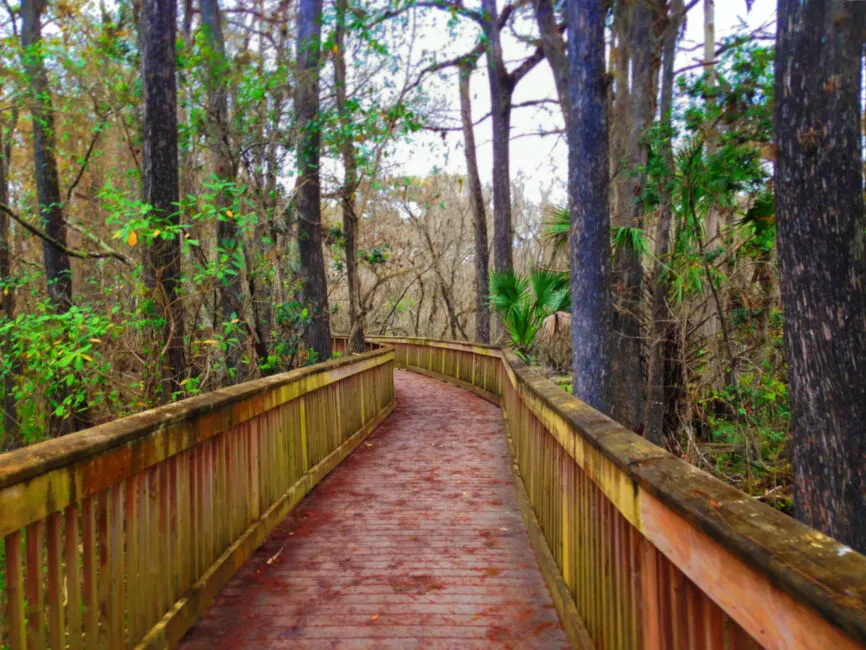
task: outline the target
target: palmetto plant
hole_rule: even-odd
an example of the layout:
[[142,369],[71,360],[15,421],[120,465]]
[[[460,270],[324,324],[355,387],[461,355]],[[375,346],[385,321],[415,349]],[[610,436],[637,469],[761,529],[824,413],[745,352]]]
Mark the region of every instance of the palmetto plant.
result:
[[[549,210],[543,224],[543,230],[545,238],[554,243],[557,248],[568,247],[571,230],[571,218],[567,206],[555,206]],[[649,255],[649,245],[642,228],[631,227],[611,227],[612,248],[614,253],[624,250],[633,250],[642,255]]]
[[570,295],[567,274],[544,269],[533,269],[528,278],[519,275],[512,270],[493,274],[491,278],[490,306],[499,315],[508,334],[509,342],[516,354],[526,361],[530,361],[536,338],[546,319],[557,312],[570,312]]

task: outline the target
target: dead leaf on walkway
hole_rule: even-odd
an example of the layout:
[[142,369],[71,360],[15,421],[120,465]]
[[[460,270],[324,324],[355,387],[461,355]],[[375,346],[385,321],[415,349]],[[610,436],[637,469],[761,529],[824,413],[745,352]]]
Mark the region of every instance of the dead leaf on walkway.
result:
[[283,544],[277,552],[273,556],[266,560],[266,564],[269,565],[273,564],[282,552],[284,548],[285,544]]

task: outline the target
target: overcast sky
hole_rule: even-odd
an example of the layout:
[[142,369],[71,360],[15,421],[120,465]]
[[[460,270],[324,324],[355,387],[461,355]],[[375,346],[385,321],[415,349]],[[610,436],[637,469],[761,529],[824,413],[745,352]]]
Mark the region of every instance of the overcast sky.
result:
[[[511,168],[512,179],[524,176],[528,198],[536,202],[546,195],[555,201],[563,201],[567,167],[565,142],[562,136],[522,136],[563,126],[558,106],[552,104],[542,108],[514,109],[512,120]],[[399,146],[394,162],[402,173],[413,175],[427,175],[437,168],[461,174],[465,173],[461,133],[455,132],[447,135],[444,142],[439,135],[431,134],[414,138],[411,144]],[[716,0],[716,40],[742,29],[744,23],[751,30],[775,18],[776,0],[756,0],[748,13],[745,0]],[[442,22],[437,28],[426,30],[421,43],[428,53],[438,53],[440,60],[471,49],[477,34],[471,26],[455,36],[449,35]],[[515,103],[545,98],[554,99],[556,95],[553,78],[549,67],[545,60],[518,84],[514,99]],[[703,11],[702,3],[689,12],[685,36],[681,43],[679,68],[699,59],[702,49],[693,50],[703,42]],[[486,120],[476,128],[477,151],[482,183],[490,183],[492,161],[490,121]],[[488,83],[483,63],[472,77],[473,115],[476,120],[489,111]],[[455,111],[458,101],[456,76],[452,74],[431,85],[431,94],[446,95]],[[507,35],[503,45],[506,57],[519,51],[517,41]],[[458,114],[453,112],[453,124],[458,125]],[[512,61],[509,70],[517,64]]]

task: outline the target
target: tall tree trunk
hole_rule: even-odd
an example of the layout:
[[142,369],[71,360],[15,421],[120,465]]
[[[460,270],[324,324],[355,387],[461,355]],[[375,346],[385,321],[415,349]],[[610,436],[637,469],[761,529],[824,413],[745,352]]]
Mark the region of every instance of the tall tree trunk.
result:
[[[658,65],[657,39],[653,29],[653,9],[646,0],[633,0],[626,9],[625,34],[620,35],[627,52],[627,69],[617,88],[617,111],[621,119],[615,124],[619,133],[615,135],[623,144],[621,152],[625,175],[619,200],[612,217],[612,225],[619,228],[641,229],[643,224],[642,207],[639,200],[646,178],[644,170],[648,152],[643,138],[653,119],[657,89]],[[612,416],[628,428],[637,429],[643,427],[646,390],[643,367],[642,296],[643,266],[639,250],[627,243],[618,247],[613,264],[613,282],[615,306],[612,316],[616,342],[612,349],[613,394]],[[631,238],[623,238],[625,242],[631,242]]]
[[[664,421],[666,397],[665,380],[665,350],[669,323],[667,307],[668,283],[663,280],[664,261],[668,256],[673,215],[670,179],[664,178],[659,188],[660,200],[659,214],[655,230],[655,247],[650,289],[652,293],[651,316],[652,330],[648,349],[646,416],[645,436],[652,442],[659,445],[664,445]],[[683,0],[672,0],[669,5],[663,40],[663,66],[660,111],[661,122],[665,133],[661,147],[661,154],[667,174],[674,175],[674,165],[672,123],[673,91],[677,39],[683,10]]]
[[554,77],[557,93],[564,119],[568,119],[569,111],[568,72],[568,60],[564,41],[556,20],[556,16],[552,0],[534,0],[535,17],[541,39],[541,43],[544,55],[550,66]]
[[781,287],[785,319],[784,340],[789,369],[795,514],[798,518],[862,552],[866,552],[866,320],[866,250],[861,148],[861,90],[862,6],[843,0],[778,0],[775,127],[778,152],[775,184]]
[[360,307],[360,285],[357,236],[358,220],[356,213],[356,193],[358,182],[357,163],[351,126],[351,119],[347,107],[347,72],[345,54],[346,23],[348,11],[348,0],[336,0],[335,52],[334,57],[335,70],[336,102],[344,138],[341,143],[341,153],[344,171],[344,181],[341,193],[341,202],[349,302],[349,315],[350,327],[348,343],[349,351],[359,353],[365,350],[365,328],[364,315]]
[[493,184],[494,234],[493,238],[494,258],[494,267],[497,272],[503,272],[513,268],[513,234],[510,185],[510,121],[513,86],[504,62],[501,42],[496,0],[482,0],[482,6],[485,16],[484,26],[487,43],[486,53],[491,104],[492,141],[493,157]]
[[35,171],[39,208],[44,231],[52,241],[43,238],[43,257],[50,299],[56,311],[66,311],[72,304],[72,283],[70,261],[60,246],[65,247],[67,242],[55,150],[54,112],[43,58],[41,34],[41,17],[44,6],[43,0],[23,0],[21,7],[22,22],[21,35],[25,70],[30,88]]
[[[213,157],[213,175],[221,187],[234,182],[237,172],[231,149],[227,85],[228,65],[218,0],[200,0],[201,19],[210,48],[208,91],[208,124],[210,144]],[[222,189],[216,193],[215,206],[221,217],[217,222],[217,255],[224,254],[234,267],[243,257],[242,243],[235,218],[227,213],[233,202],[231,190]],[[235,273],[229,274],[220,289],[220,307],[219,312],[223,327],[235,320],[245,321],[243,283],[243,268],[234,268]],[[225,360],[226,366],[236,383],[248,378],[249,370],[247,364],[242,363],[243,353],[247,346],[246,328],[229,325],[237,344],[228,347]]]
[[571,270],[573,373],[573,394],[604,413],[610,413],[611,378],[609,352],[610,304],[610,222],[608,192],[609,177],[604,26],[605,12],[602,3],[591,0],[574,0],[567,3],[568,23],[569,89],[571,112],[567,125],[569,153],[569,207],[571,215]]
[[[47,236],[42,242],[48,296],[54,310],[58,312],[66,312],[72,306],[72,281],[70,259],[63,249],[67,243],[67,232],[64,218],[55,149],[54,113],[46,71],[43,60],[41,33],[41,17],[44,6],[43,0],[23,0],[21,7],[22,19],[21,38],[25,71],[29,80],[32,134],[37,195],[42,226]],[[55,417],[53,409],[48,417],[47,429],[50,436],[67,434],[76,427],[72,419]],[[67,395],[66,387],[59,387],[52,396],[57,403],[62,403]]]
[[320,177],[319,173],[321,134],[317,121],[319,117],[319,64],[321,40],[322,0],[299,0],[298,20],[295,109],[297,127],[299,131],[297,148],[298,176],[296,195],[298,218],[298,245],[300,260],[302,288],[302,301],[309,311],[311,320],[304,337],[306,346],[315,353],[319,362],[331,357],[331,345],[327,288],[322,243]]
[[476,309],[475,324],[475,337],[478,342],[490,343],[490,313],[488,307],[489,283],[489,257],[487,225],[482,188],[479,175],[476,153],[476,148],[471,106],[470,87],[471,74],[474,69],[476,60],[466,62],[459,67],[459,88],[464,148],[467,172],[467,188],[473,219],[474,234],[475,294]]
[[[176,231],[179,224],[178,136],[175,55],[177,0],[143,0],[141,14],[142,52],[142,77],[144,94],[143,143],[143,173],[145,201],[152,207],[151,222],[164,230]],[[181,233],[170,239],[156,238],[145,252],[145,272],[157,315],[163,319],[162,331],[155,335],[159,364],[160,398],[168,402],[173,392],[180,390],[180,382],[186,370],[184,342],[184,313],[179,294],[181,267]]]
[[[716,86],[715,63],[715,0],[703,0],[704,51],[703,56],[704,71],[707,87],[712,89]],[[707,307],[709,313],[705,314],[705,323],[701,329],[708,340],[708,347],[719,363],[726,363],[720,359],[720,346],[718,340],[718,335],[720,327],[720,316],[717,310],[713,308],[712,301],[707,300]],[[705,252],[710,253],[718,249],[721,243],[719,239],[721,224],[721,212],[718,206],[712,205],[706,215],[704,227],[705,233]],[[717,149],[717,143],[713,132],[707,134],[706,147],[708,156],[713,155]],[[711,94],[707,101],[708,107],[712,108],[715,103],[715,99]]]
[[[15,316],[15,288],[10,285],[13,279],[12,272],[9,225],[9,216],[0,210],[0,286],[0,319],[14,320]],[[8,361],[9,365],[3,371],[3,419],[3,436],[0,442],[0,449],[10,449],[18,446],[20,429],[17,412],[17,405],[14,394],[17,365],[10,352],[4,350],[3,355],[9,355]],[[17,111],[13,110],[12,127],[7,130],[6,124],[0,124],[0,204],[9,205],[9,166],[11,155],[11,142],[6,139],[8,132],[10,139],[17,120]],[[0,346],[4,346],[7,341],[0,341]]]

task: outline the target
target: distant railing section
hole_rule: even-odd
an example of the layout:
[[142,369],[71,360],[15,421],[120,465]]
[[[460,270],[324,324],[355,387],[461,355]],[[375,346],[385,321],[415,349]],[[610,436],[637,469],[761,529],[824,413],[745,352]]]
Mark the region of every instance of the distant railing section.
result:
[[369,342],[393,347],[395,351],[395,364],[399,367],[410,369],[426,375],[444,379],[472,391],[490,401],[499,404],[503,388],[503,373],[500,348],[484,344],[386,336],[368,337]]
[[0,536],[3,561],[0,567],[0,645],[16,650],[51,648],[162,648],[174,645],[243,562],[313,486],[342,460],[381,422],[394,407],[393,373],[394,351],[385,348],[209,393],[0,456]]
[[624,428],[525,366],[512,352],[478,345],[416,339],[371,337],[371,341],[394,346],[396,364],[457,383],[501,402],[512,451],[518,468],[518,489],[531,508],[530,534],[538,530],[533,541],[566,630],[576,647],[664,650],[686,648],[726,649],[765,648],[866,648],[866,558],[701,471]]

